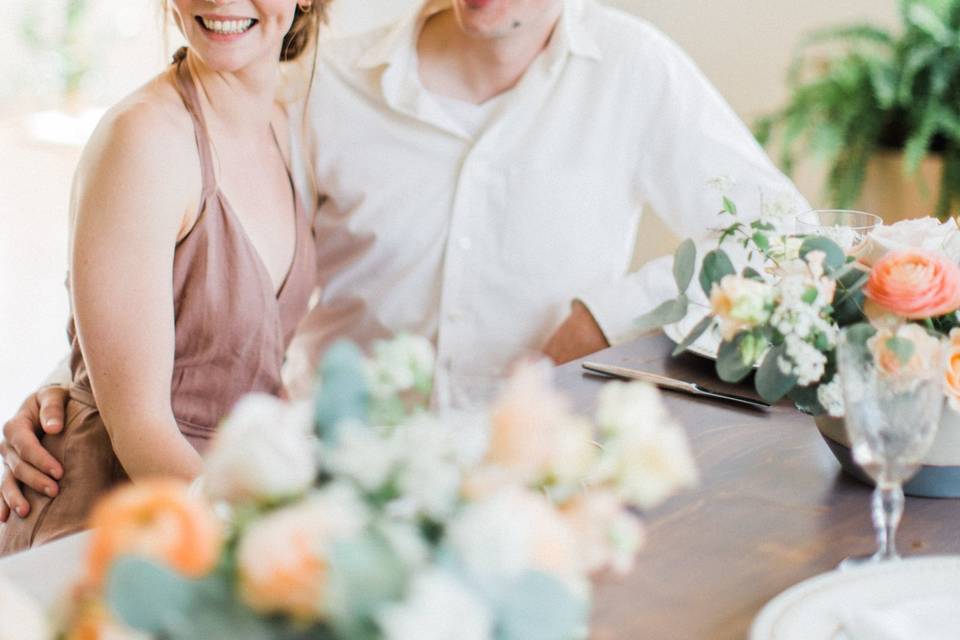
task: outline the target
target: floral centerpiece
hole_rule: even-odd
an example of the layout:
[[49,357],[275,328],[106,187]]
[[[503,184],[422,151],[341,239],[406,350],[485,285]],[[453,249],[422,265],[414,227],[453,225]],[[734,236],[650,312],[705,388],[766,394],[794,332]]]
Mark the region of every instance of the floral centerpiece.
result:
[[[864,242],[853,245],[840,228],[828,228],[807,236],[791,234],[769,220],[742,221],[733,202],[726,198],[720,216],[728,216],[731,222],[720,230],[719,246],[702,257],[698,283],[709,300],[709,312],[675,349],[675,355],[685,351],[707,331],[717,331],[721,339],[715,366],[721,380],[740,382],[755,371],[754,383],[758,394],[769,403],[787,397],[808,414],[841,417],[845,414],[837,374],[835,348],[842,328],[864,324],[876,357],[891,366],[909,367],[922,335],[931,334],[949,338],[951,350],[945,388],[953,406],[960,408],[960,272],[955,257],[946,254],[957,248],[957,227],[953,220],[943,223],[931,218],[907,221],[876,229]],[[696,270],[696,246],[689,239],[676,250],[674,270],[680,294],[639,320],[645,327],[675,322],[678,309],[688,309],[688,290]],[[737,272],[724,247],[733,242],[755,263]]]
[[573,413],[565,398],[552,388],[546,364],[519,369],[489,411],[432,414],[426,408],[433,357],[427,342],[406,337],[378,346],[374,359],[366,361],[351,344],[335,345],[322,364],[322,378],[312,403],[291,404],[266,396],[248,396],[224,422],[206,460],[204,477],[191,487],[170,480],[141,483],[118,490],[96,507],[83,579],[75,586],[59,624],[64,638],[380,639],[403,640],[568,639],[587,635],[591,574],[601,570],[628,571],[644,536],[635,510],[651,508],[697,478],[684,434],[667,413],[654,387],[613,382],[603,388],[594,421]]

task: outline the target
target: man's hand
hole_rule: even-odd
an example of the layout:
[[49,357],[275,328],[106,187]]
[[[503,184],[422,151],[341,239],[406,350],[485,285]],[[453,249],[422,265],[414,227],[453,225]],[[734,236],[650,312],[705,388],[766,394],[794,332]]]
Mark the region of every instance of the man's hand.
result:
[[0,451],[4,464],[3,480],[0,484],[0,522],[6,522],[12,510],[21,517],[27,517],[30,507],[22,493],[19,481],[35,490],[50,496],[56,495],[59,490],[56,480],[63,476],[63,466],[40,444],[38,433],[58,433],[63,429],[65,406],[68,396],[67,391],[60,387],[53,386],[44,388],[27,398],[15,416],[4,425]]
[[543,349],[543,353],[557,364],[562,364],[595,352],[610,346],[605,337],[600,327],[587,307],[579,301],[573,301],[571,308],[571,312],[567,318],[549,339]]

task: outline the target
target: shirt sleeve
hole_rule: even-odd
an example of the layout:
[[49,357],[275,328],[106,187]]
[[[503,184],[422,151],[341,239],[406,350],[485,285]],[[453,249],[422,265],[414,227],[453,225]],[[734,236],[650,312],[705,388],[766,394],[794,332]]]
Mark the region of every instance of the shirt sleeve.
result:
[[[723,194],[736,203],[740,220],[749,221],[763,216],[775,222],[786,214],[802,212],[810,207],[790,181],[775,167],[746,126],[683,51],[662,34],[652,34],[643,54],[656,63],[642,65],[645,75],[634,80],[648,85],[637,123],[639,146],[636,185],[645,212],[653,211],[680,238],[693,238],[698,244],[698,264],[704,253],[716,247],[716,229],[731,224],[730,216],[720,217]],[[589,308],[611,345],[637,338],[636,318],[678,294],[672,274],[671,255],[648,262],[636,271],[582,293],[577,297]],[[694,278],[689,291],[694,303],[706,304],[706,298]],[[724,245],[737,267],[745,264],[745,253]]]

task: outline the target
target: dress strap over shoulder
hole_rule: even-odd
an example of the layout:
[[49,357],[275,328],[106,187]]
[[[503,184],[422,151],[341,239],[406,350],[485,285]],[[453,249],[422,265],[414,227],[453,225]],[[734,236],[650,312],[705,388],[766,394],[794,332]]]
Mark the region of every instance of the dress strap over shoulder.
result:
[[196,86],[190,73],[186,58],[187,54],[187,47],[181,47],[174,56],[176,87],[193,122],[197,146],[201,163],[202,187],[204,201],[211,196],[217,189],[212,150],[209,133],[204,119]]

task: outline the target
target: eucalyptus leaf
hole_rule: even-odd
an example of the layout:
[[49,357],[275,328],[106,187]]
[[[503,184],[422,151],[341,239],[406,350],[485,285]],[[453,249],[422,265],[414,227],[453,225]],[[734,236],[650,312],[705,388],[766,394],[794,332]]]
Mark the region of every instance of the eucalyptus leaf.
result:
[[651,311],[638,318],[635,322],[635,327],[638,332],[644,332],[661,328],[666,325],[681,321],[686,315],[689,303],[686,296],[681,294],[678,298],[666,301]]
[[897,358],[901,366],[906,366],[914,355],[915,349],[914,343],[910,339],[894,336],[889,338],[885,341],[885,345]]
[[741,349],[746,341],[755,339],[750,332],[741,332],[730,341],[721,343],[716,362],[716,371],[722,380],[728,382],[740,382],[752,372],[754,361],[750,359],[745,360]]
[[232,582],[228,576],[216,573],[202,580],[190,580],[152,561],[129,556],[118,561],[111,570],[107,588],[107,600],[118,617],[131,627],[165,640],[192,640],[198,638],[229,638],[233,640],[273,640],[283,636],[282,627],[278,622],[262,618],[243,605],[234,595]]
[[196,585],[157,563],[138,557],[131,556],[119,559],[111,569],[106,588],[106,598],[114,612],[129,626],[153,635],[161,635],[181,626],[189,619],[193,603],[199,592]]
[[406,567],[382,536],[370,530],[359,537],[337,543],[331,553],[327,595],[327,605],[339,635],[346,638],[361,638],[375,630],[374,615],[384,603],[400,599],[406,586]]
[[675,348],[672,353],[673,357],[679,355],[688,349],[714,322],[714,317],[711,315],[707,315],[698,322],[695,326],[683,339]]
[[314,417],[317,433],[322,439],[335,440],[337,436],[337,426],[345,421],[352,420],[366,425],[369,414],[370,394],[363,362],[363,355],[353,342],[339,341],[329,348],[320,365],[320,381],[315,392],[314,403],[315,412]]
[[495,635],[497,640],[565,640],[580,637],[586,630],[589,620],[589,602],[575,594],[556,578],[539,572],[528,572],[512,583],[502,595],[497,613],[497,623]]
[[673,273],[679,294],[685,294],[693,277],[696,266],[696,245],[692,239],[686,239],[679,246],[674,254]]
[[868,323],[860,323],[848,327],[844,329],[843,333],[846,340],[849,344],[855,345],[861,348],[866,348],[866,342],[876,334],[876,329]]
[[699,277],[700,284],[703,291],[708,298],[711,294],[713,285],[719,283],[726,275],[734,275],[736,271],[730,259],[722,249],[716,249],[709,252],[704,256]]
[[744,278],[760,282],[764,282],[765,280],[761,274],[751,267],[747,267],[743,269],[742,274],[741,274]]
[[797,379],[795,375],[784,374],[780,369],[778,361],[786,352],[786,346],[782,344],[769,349],[756,373],[755,386],[761,397],[767,402],[773,404],[782,399],[796,385]]
[[812,251],[822,251],[825,255],[824,263],[828,272],[836,271],[844,266],[846,262],[846,256],[843,250],[834,241],[822,236],[810,236],[805,239],[801,245],[800,250],[800,256],[804,258]]
[[820,404],[817,391],[818,385],[814,384],[805,387],[795,386],[787,394],[789,398],[800,411],[814,416],[826,413],[825,409]]

